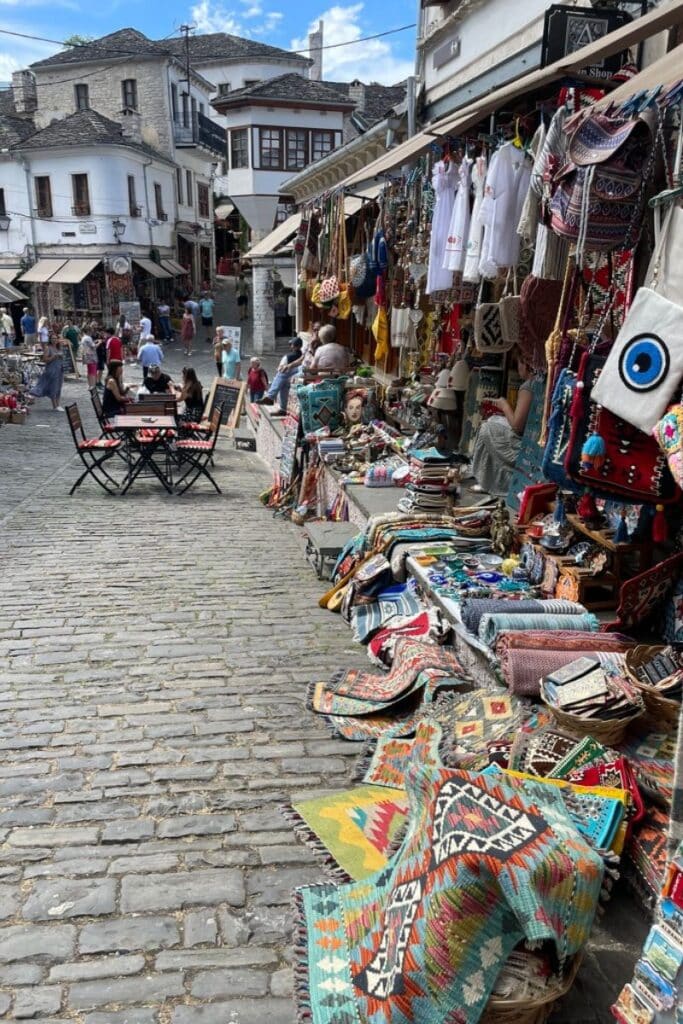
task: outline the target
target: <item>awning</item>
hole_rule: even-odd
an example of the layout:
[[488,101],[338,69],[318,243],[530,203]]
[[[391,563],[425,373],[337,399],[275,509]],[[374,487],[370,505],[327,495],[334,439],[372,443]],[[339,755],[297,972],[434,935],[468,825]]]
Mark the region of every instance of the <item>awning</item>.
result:
[[595,64],[683,21],[683,0],[667,0],[645,15],[617,29],[601,39],[578,50],[543,68],[537,69],[433,123],[416,135],[348,177],[339,185],[346,188],[398,168],[426,150],[439,138],[448,135],[456,135],[475,125],[488,115],[503,108],[504,104],[529,92],[539,90]]
[[149,259],[133,257],[133,262],[135,263],[152,277],[160,279],[167,279],[173,276],[171,273],[161,267],[160,265]]
[[636,75],[596,102],[593,107],[598,109],[613,104],[620,105],[632,96],[644,90],[649,90],[661,84],[665,87],[672,85],[683,78],[683,43],[662,56]]
[[361,190],[354,195],[349,195],[344,198],[344,210],[346,218],[352,216],[358,212],[364,204],[364,200],[369,200],[376,199],[384,188],[384,183],[378,183]]
[[49,259],[45,259],[39,259],[37,263],[19,278],[19,282],[40,283],[46,283],[66,262],[65,258]]
[[50,279],[50,283],[69,284],[75,284],[79,283],[100,264],[101,259],[69,259]]
[[178,236],[188,243],[194,246],[197,242],[197,235],[190,235],[180,231],[177,231]]
[[214,212],[214,216],[216,220],[225,220],[234,212],[235,208],[234,204],[229,202],[222,203],[215,207]]
[[15,267],[0,267],[0,281],[8,284],[12,283],[20,272],[21,267],[17,266]]
[[179,276],[186,275],[189,271],[173,259],[161,259],[161,266],[174,276]]
[[0,300],[10,303],[17,301],[27,302],[27,296],[9,284],[2,280],[0,280]]
[[274,230],[250,249],[243,258],[251,258],[270,255],[281,247],[297,234],[302,217],[301,213],[296,213],[277,226]]

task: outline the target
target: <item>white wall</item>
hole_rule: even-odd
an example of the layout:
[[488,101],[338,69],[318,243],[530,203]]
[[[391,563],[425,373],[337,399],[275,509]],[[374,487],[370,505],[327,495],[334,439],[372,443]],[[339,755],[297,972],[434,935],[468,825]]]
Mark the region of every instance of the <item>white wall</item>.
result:
[[17,264],[21,258],[27,254],[27,246],[31,246],[30,219],[30,212],[27,194],[25,175],[20,163],[4,156],[0,162],[0,186],[4,191],[6,213],[11,218],[10,227],[7,232],[0,232],[0,262],[6,265]]
[[[224,64],[212,63],[204,63],[200,60],[193,60],[193,66],[214,85],[213,95],[217,95],[219,84],[228,83],[232,92],[244,87],[246,81],[267,80],[289,73],[298,73],[307,77],[308,65],[304,63],[298,63],[286,61],[238,62],[228,62]],[[225,116],[218,114],[212,107],[210,116],[220,124],[225,124]]]
[[[423,49],[424,61],[423,67],[427,106],[432,103],[531,46],[542,38],[544,16],[548,0],[525,0],[519,3],[508,0],[487,0],[445,30],[427,39]],[[439,68],[434,68],[433,59],[434,50],[454,38],[459,39],[460,51],[458,55]],[[448,14],[448,4],[440,8],[428,7],[423,10],[423,35],[427,28],[428,23]],[[505,84],[503,78],[497,85]]]
[[[45,175],[50,177],[53,217],[49,219],[33,218],[35,244],[39,247],[95,247],[103,251],[116,246],[112,223],[116,217],[127,225],[122,244],[129,246],[169,248],[173,246],[173,231],[176,207],[172,166],[156,161],[146,168],[144,156],[112,147],[106,150],[53,151],[27,155],[30,171],[30,199],[27,193],[25,173],[18,161],[0,163],[0,186],[6,189],[6,204],[9,209],[23,212],[23,216],[12,219],[8,241],[15,253],[24,254],[26,245],[32,245],[30,210],[35,208],[34,176]],[[87,172],[91,210],[89,217],[74,217],[71,174]],[[156,219],[153,182],[160,182],[168,221],[149,225],[147,219]],[[136,219],[129,216],[127,175],[135,176],[137,204],[142,207],[142,215]],[[148,198],[145,194],[144,176],[146,171],[148,186]],[[0,237],[0,259],[4,240]]]

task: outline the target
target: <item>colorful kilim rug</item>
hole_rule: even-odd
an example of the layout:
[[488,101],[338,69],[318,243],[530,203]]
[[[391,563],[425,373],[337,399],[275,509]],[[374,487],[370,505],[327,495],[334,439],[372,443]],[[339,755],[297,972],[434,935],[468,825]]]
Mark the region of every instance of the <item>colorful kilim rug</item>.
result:
[[351,741],[362,742],[378,738],[383,735],[400,737],[412,735],[422,716],[421,708],[414,708],[404,711],[398,711],[394,708],[392,713],[383,712],[362,717],[346,716],[326,716],[325,720],[333,736]]
[[624,874],[646,906],[654,907],[663,883],[667,862],[667,846],[669,821],[668,814],[659,808],[652,806],[648,810],[642,823],[634,830],[627,843],[623,860]]
[[475,690],[466,694],[443,694],[431,709],[426,710],[427,720],[436,721],[441,725],[443,732],[441,754],[445,764],[452,768],[482,769],[490,763],[489,743],[514,736],[521,726],[525,717],[525,710],[518,699],[504,692],[493,694],[486,690]]
[[364,785],[332,795],[294,804],[282,810],[294,829],[297,838],[320,854],[328,871],[338,876],[361,881],[386,865],[388,852],[407,819],[408,803],[405,791]]
[[301,1019],[317,1024],[338,1024],[365,1021],[375,1024],[477,1024],[502,966],[519,941],[552,942],[561,965],[584,945],[590,932],[603,878],[603,862],[576,830],[558,793],[540,792],[539,786],[516,790],[507,783],[468,773],[423,767],[409,771],[410,824],[400,848],[384,869],[358,883],[314,885],[297,891],[296,996]]
[[570,773],[597,761],[604,762],[613,758],[608,749],[590,737],[578,738],[557,731],[556,727],[548,726],[533,732],[520,731],[515,738],[510,755],[510,769],[542,777],[551,776],[557,778],[567,777]]
[[674,782],[674,759],[676,752],[676,735],[670,732],[658,732],[639,737],[628,738],[624,743],[619,745],[619,750],[630,762],[640,786],[644,793],[656,802],[669,808],[672,801]]
[[397,645],[394,665],[388,673],[380,674],[357,670],[343,670],[335,674],[327,685],[327,689],[335,695],[363,699],[374,704],[383,704],[401,699],[414,688],[420,673],[427,668],[443,670],[444,674],[456,676],[465,674],[453,650],[434,644],[403,637]]
[[393,664],[397,642],[405,637],[444,644],[451,632],[450,624],[437,609],[433,608],[410,618],[401,617],[393,618],[370,639],[367,648],[369,659],[380,668],[385,668]]
[[462,685],[462,680],[454,677],[446,669],[429,668],[421,671],[416,675],[410,688],[397,698],[380,701],[370,701],[357,697],[340,695],[330,691],[326,683],[316,683],[310,687],[307,700],[308,709],[324,715],[362,716],[369,715],[395,708],[399,709],[412,700],[413,704],[423,699],[428,702],[435,691],[441,686],[455,686]]
[[487,598],[471,598],[462,602],[461,612],[463,625],[471,632],[477,635],[482,617],[487,614],[503,613],[512,615],[521,614],[537,614],[541,615],[552,614],[562,615],[569,614],[582,614],[586,612],[585,606],[565,600],[551,600],[529,599],[518,600]]
[[357,766],[357,777],[368,784],[396,788],[404,788],[406,771],[410,763],[429,765],[435,767],[444,767],[439,751],[439,745],[443,735],[441,725],[435,721],[423,720],[418,723],[414,739],[381,736],[373,749],[361,758]]
[[397,618],[402,620],[416,616],[423,608],[422,601],[404,586],[380,594],[374,603],[354,606],[351,613],[351,623],[353,630],[353,637],[356,642],[365,644],[387,623]]

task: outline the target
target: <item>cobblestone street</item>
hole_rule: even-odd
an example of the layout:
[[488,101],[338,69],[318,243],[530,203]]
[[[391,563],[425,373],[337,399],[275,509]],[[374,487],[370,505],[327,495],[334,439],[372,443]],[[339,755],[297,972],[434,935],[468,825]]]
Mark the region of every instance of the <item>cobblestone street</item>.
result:
[[[359,746],[330,739],[321,721],[303,708],[306,685],[344,665],[368,665],[341,619],[317,608],[323,586],[305,561],[296,532],[257,502],[270,477],[259,459],[222,439],[215,456],[222,497],[203,484],[183,497],[168,497],[158,485],[144,480],[124,498],[107,496],[90,484],[67,496],[79,470],[64,413],[53,413],[45,400],[36,403],[27,424],[0,430],[0,521],[4,545],[0,657],[0,1018],[41,1020],[42,1024],[293,1024],[290,905],[292,888],[322,877],[310,851],[296,842],[278,807],[285,801],[348,786]],[[609,1006],[637,957],[646,924],[632,903],[615,900],[597,928],[577,984],[552,1024],[606,1024]],[[66,383],[63,402],[78,401],[91,432],[96,430],[84,381]],[[211,348],[201,339],[191,360],[206,388],[212,377]],[[176,344],[164,364],[177,379],[184,355]],[[230,295],[218,322],[234,322]],[[139,370],[130,367],[125,379],[138,382]]]
[[[320,588],[292,530],[274,518],[256,499],[269,478],[256,456],[234,451],[226,438],[215,455],[222,497],[205,486],[176,499],[146,481],[122,500],[85,485],[70,499],[67,492],[78,472],[65,415],[49,411],[41,400],[25,425],[0,431],[1,511],[4,546],[2,593],[0,727],[0,1016],[98,1024],[252,1024],[292,1022],[289,907],[292,886],[320,877],[309,852],[298,844],[277,809],[286,797],[345,785],[357,747],[330,740],[323,726],[302,707],[307,682],[359,656],[341,622],[316,607]],[[209,346],[199,342],[193,361],[206,385],[211,380]],[[67,383],[64,397],[89,412],[85,382]],[[177,371],[183,354],[176,345],[168,364]]]

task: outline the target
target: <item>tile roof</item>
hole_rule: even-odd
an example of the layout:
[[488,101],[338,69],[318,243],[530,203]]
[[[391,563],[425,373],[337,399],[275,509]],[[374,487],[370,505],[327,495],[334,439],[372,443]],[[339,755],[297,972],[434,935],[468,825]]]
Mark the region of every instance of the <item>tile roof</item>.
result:
[[289,73],[265,80],[219,97],[219,103],[231,103],[236,100],[264,99],[298,101],[302,103],[309,103],[337,105],[352,107],[355,103],[334,84],[315,81],[296,73]]
[[120,58],[128,54],[132,56],[155,55],[162,56],[169,53],[168,40],[164,43],[153,41],[134,28],[124,28],[82,45],[65,49],[45,59],[32,63],[32,69],[61,65],[76,65],[95,60]]
[[[251,59],[286,59],[292,63],[311,64],[311,60],[302,54],[298,54],[253,40],[219,32],[189,36],[189,52],[192,60],[229,61]],[[160,45],[170,49],[176,55],[184,60],[185,54],[185,41],[181,38],[160,41]]]
[[29,137],[35,133],[35,126],[29,118],[17,116],[16,114],[8,114],[0,110],[0,150],[13,148],[21,144]]
[[[362,107],[356,107],[354,114],[354,119],[360,122],[365,130],[384,119],[393,108],[405,100],[406,92],[405,82],[389,86],[374,83],[364,84],[365,99]],[[350,87],[355,83],[349,82],[328,83],[348,96]]]
[[[124,136],[121,125],[91,109],[86,109],[54,121],[46,127],[37,131],[31,125],[32,135],[21,142],[20,150],[39,150],[53,148],[88,146],[117,145],[129,147],[167,163],[172,161],[143,142],[138,143]],[[7,118],[1,118],[0,123],[4,123]]]

